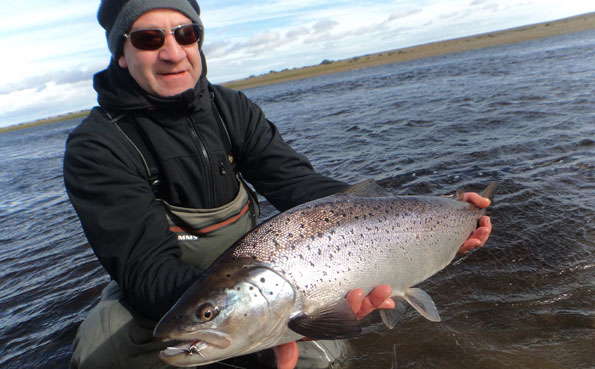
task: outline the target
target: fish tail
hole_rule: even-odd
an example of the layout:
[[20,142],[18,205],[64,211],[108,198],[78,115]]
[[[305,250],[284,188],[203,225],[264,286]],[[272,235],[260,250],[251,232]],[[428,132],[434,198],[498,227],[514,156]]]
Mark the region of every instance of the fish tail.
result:
[[491,202],[493,202],[493,200],[495,192],[497,185],[497,181],[493,181],[482,191],[480,195],[483,197],[490,199]]

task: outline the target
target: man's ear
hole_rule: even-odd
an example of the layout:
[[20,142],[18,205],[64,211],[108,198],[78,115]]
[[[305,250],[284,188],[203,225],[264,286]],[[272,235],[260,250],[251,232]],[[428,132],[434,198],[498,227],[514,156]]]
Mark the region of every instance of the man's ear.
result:
[[127,69],[127,63],[124,55],[123,54],[119,57],[118,62],[119,66],[124,69]]

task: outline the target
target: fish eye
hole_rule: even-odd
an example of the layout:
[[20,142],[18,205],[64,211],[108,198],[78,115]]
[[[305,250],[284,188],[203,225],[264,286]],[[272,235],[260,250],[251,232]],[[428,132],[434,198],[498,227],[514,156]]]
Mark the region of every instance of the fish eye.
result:
[[198,308],[196,313],[198,318],[204,322],[206,322],[210,321],[215,318],[218,314],[219,313],[219,309],[211,304],[209,303],[204,303]]

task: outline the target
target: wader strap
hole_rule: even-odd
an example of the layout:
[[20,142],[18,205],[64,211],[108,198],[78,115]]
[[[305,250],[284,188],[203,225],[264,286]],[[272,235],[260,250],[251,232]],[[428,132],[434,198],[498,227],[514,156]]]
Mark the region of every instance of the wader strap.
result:
[[155,160],[152,152],[149,148],[148,140],[132,119],[122,120],[127,115],[124,113],[119,115],[114,118],[112,118],[109,112],[104,108],[103,109],[111,122],[124,137],[132,146],[139,155],[143,163],[153,193],[157,195],[159,188],[159,169]]

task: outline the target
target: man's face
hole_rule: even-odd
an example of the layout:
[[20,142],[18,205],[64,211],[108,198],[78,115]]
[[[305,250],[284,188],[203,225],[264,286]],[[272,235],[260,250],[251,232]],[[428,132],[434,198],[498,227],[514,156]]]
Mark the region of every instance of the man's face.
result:
[[128,38],[124,43],[123,54],[118,61],[120,67],[127,68],[130,74],[143,89],[151,94],[163,97],[172,96],[180,93],[195,86],[202,72],[202,61],[197,43],[185,46],[179,45],[172,34],[167,34],[171,28],[184,24],[192,23],[192,21],[180,12],[167,9],[157,9],[145,13],[136,20],[128,33],[136,30],[148,28],[158,28],[166,31],[165,43],[159,50],[140,50],[135,48]]

